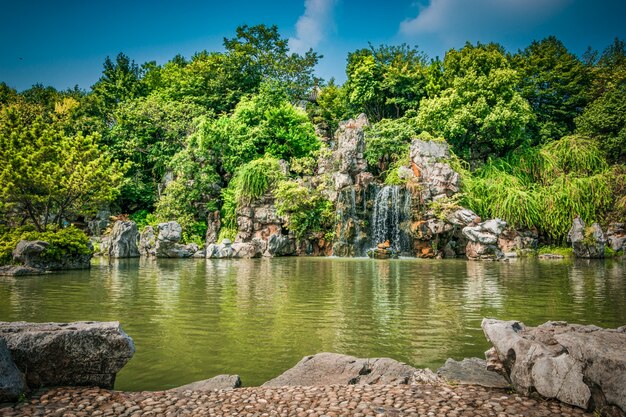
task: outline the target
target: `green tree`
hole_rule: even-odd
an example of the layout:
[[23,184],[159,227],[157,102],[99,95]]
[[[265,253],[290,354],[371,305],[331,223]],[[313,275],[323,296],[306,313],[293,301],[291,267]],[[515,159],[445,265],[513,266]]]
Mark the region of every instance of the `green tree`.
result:
[[103,71],[101,77],[92,87],[92,92],[98,98],[100,114],[106,118],[115,108],[120,102],[143,95],[141,79],[142,74],[139,66],[125,54],[119,53],[114,62],[108,55],[103,65]]
[[458,155],[472,161],[484,160],[490,155],[496,156],[503,155],[528,141],[527,126],[533,119],[533,114],[529,104],[517,91],[519,76],[510,66],[500,47],[494,44],[473,46],[468,44],[460,51],[450,50],[444,60],[444,82],[449,86],[436,97],[422,100],[416,122],[418,131],[426,131],[435,136],[444,138],[449,141]]
[[541,142],[558,139],[574,131],[574,118],[580,115],[588,100],[588,93],[590,81],[588,68],[555,37],[551,36],[539,42],[535,41],[523,51],[513,57],[513,65],[521,76],[520,87],[522,96],[528,100],[536,117],[535,121],[530,127],[534,138]]
[[77,135],[69,137],[51,125],[45,124],[41,117],[30,123],[23,123],[19,106],[8,106],[0,114],[0,200],[5,208],[20,224],[28,220],[40,231],[45,230],[48,224],[61,225],[66,218],[88,213],[116,197],[122,168],[97,146],[98,137]]
[[377,48],[361,49],[349,54],[346,72],[348,78],[345,85],[349,102],[355,112],[365,112],[371,120],[393,117],[400,117],[409,109],[416,109],[419,105],[421,98],[426,96],[427,76],[426,56],[416,48],[412,48],[405,44],[398,46],[390,46],[382,45]]
[[157,185],[162,181],[172,157],[184,148],[186,139],[195,129],[195,118],[208,114],[203,108],[186,100],[182,101],[171,101],[155,94],[149,96],[128,100],[120,104],[115,111],[114,116],[115,123],[104,142],[112,155],[116,160],[130,163],[130,168],[126,174],[119,203],[123,212],[131,212],[141,209],[151,209],[157,197]]

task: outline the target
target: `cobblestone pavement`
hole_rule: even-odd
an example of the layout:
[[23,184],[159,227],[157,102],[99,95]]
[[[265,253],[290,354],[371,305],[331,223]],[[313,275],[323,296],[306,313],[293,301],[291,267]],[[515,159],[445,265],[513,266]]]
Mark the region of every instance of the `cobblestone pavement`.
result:
[[215,391],[190,391],[124,392],[93,388],[56,388],[39,393],[24,403],[0,405],[0,416],[200,416],[294,416],[298,417],[345,416],[509,416],[593,416],[580,409],[557,402],[524,397],[501,389],[491,389],[475,386],[442,384],[438,385],[423,384],[398,386],[370,385],[347,385],[269,388],[257,387]]

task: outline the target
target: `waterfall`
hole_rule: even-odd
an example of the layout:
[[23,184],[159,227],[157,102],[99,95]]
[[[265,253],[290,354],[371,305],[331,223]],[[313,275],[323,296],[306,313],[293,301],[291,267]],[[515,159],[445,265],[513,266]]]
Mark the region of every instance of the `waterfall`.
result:
[[372,219],[372,239],[373,247],[388,240],[391,248],[399,252],[408,249],[408,240],[401,228],[401,223],[407,219],[410,211],[411,201],[410,193],[403,193],[404,197],[402,200],[399,186],[385,186],[378,191],[375,198]]

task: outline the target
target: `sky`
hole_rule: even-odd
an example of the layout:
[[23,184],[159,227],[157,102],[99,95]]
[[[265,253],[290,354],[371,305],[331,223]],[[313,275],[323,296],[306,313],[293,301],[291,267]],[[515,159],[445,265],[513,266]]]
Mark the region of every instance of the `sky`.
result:
[[288,39],[292,52],[303,52],[311,48],[324,56],[316,70],[317,75],[327,80],[333,77],[341,83],[345,80],[345,62],[349,52],[372,45],[405,43],[416,46],[430,57],[443,57],[449,48],[460,48],[467,42],[498,42],[511,52],[523,49],[533,41],[555,34],[572,53],[582,55],[588,46],[601,51],[617,37],[626,41],[626,0],[325,0],[293,0],[271,1],[228,0],[224,1],[109,0],[105,2],[93,0],[21,1],[0,0],[2,19],[0,26],[0,79],[20,92],[38,82],[61,90],[77,86],[88,90],[100,77],[104,60],[123,52],[139,64],[153,60],[162,65],[177,54],[190,58],[196,51],[223,51],[223,37],[234,38],[237,25],[276,24],[282,36]]

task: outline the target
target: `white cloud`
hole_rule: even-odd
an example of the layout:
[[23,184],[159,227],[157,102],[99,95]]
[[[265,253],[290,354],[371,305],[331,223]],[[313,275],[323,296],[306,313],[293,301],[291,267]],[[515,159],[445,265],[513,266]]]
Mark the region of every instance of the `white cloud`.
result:
[[567,6],[573,0],[431,0],[428,6],[420,8],[418,15],[414,18],[401,22],[399,32],[406,37],[413,37],[424,34],[432,34],[450,42],[455,42],[478,36],[484,36],[505,35],[509,33],[518,33],[525,29],[529,29],[549,18]]
[[305,0],[305,10],[296,23],[296,36],[289,39],[289,44],[291,51],[298,53],[306,52],[310,48],[314,48],[322,41],[326,34],[332,27],[332,13],[337,0]]

